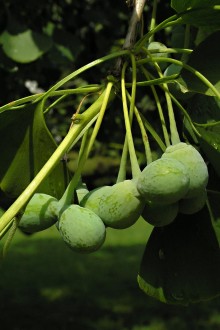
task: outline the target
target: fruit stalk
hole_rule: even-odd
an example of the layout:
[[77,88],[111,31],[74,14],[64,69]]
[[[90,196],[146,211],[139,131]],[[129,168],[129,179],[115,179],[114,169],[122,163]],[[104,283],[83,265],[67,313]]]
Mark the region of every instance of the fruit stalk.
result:
[[113,82],[109,81],[105,90],[102,95],[100,112],[91,136],[87,145],[84,142],[81,151],[77,168],[74,175],[67,188],[62,197],[59,201],[58,204],[58,208],[62,214],[63,207],[65,207],[71,204],[74,192],[79,182],[84,165],[87,159],[97,135],[102,122],[105,111],[107,108],[109,102],[114,96],[114,92],[112,92]]
[[[128,143],[128,146],[129,152],[133,178],[137,177],[140,173],[140,169],[137,158],[134,146],[130,122],[128,111],[127,101],[125,83],[125,72],[127,67],[127,63],[126,62],[123,66],[122,70],[121,83],[122,100],[123,106],[124,118],[126,130],[126,134]],[[133,78],[134,80],[134,75]],[[132,100],[132,95],[131,98]]]
[[[170,95],[169,89],[167,84],[165,82],[163,85],[165,88],[165,96],[167,104],[169,121],[170,121],[170,128],[171,140],[172,144],[176,144],[180,142],[180,139],[176,124],[174,112],[172,102]],[[162,72],[158,64],[158,63],[155,62],[154,65],[157,71],[159,76],[162,78],[163,76]]]
[[[136,106],[134,107],[134,111],[136,118],[136,119],[139,125],[142,137],[142,140],[145,148],[145,152],[147,163],[148,164],[152,162],[152,156],[149,141],[147,133],[142,119]],[[129,93],[127,91],[127,96],[130,101],[131,99],[131,97]]]
[[[161,104],[156,90],[154,86],[152,85],[151,84],[151,89],[154,96],[158,111],[162,128],[165,142],[166,146],[169,146],[170,144],[169,137],[165,121]],[[144,74],[149,81],[150,78],[149,73],[147,71],[142,65],[141,68],[141,69]]]
[[139,60],[137,62],[138,65],[147,63],[151,61],[152,62],[167,62],[178,65],[184,68],[193,74],[204,83],[207,87],[211,89],[214,95],[219,99],[220,99],[220,94],[218,90],[215,87],[202,73],[198,71],[194,68],[189,65],[178,60],[172,58],[160,57],[155,57],[151,59],[147,58]]

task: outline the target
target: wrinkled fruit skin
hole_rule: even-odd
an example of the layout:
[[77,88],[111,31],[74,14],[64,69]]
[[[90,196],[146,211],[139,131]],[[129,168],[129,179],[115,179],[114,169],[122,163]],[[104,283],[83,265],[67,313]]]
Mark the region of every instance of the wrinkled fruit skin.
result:
[[92,210],[101,218],[105,225],[117,229],[121,229],[128,228],[136,222],[140,216],[144,206],[144,202],[141,198],[137,190],[136,186],[136,182],[133,180],[125,180],[125,181],[117,183],[112,186],[106,186],[91,192],[82,200],[82,205],[87,208]]
[[28,233],[32,233],[36,232],[41,231],[48,228],[54,224],[57,220],[56,214],[56,204],[58,203],[57,199],[47,194],[35,193],[27,205],[25,210],[19,222],[19,228],[23,231]]
[[106,235],[106,231],[105,226],[101,219],[92,211],[88,209],[82,207],[78,205],[72,204],[61,214],[58,224],[59,231],[61,236],[64,241],[70,248],[76,252],[87,253],[93,252],[97,250],[101,247],[105,240]]
[[189,176],[185,167],[182,163],[177,160],[173,159],[160,158],[146,166],[138,178],[137,184],[137,188],[140,194],[145,198],[147,202],[164,205],[172,204],[178,201],[185,196],[188,191],[190,181]]
[[207,198],[207,193],[205,189],[202,193],[195,197],[190,199],[182,199],[179,203],[179,212],[185,214],[193,214],[198,212],[205,206]]
[[146,205],[142,213],[142,217],[143,217],[145,221],[156,227],[166,226],[174,221],[177,215],[179,210],[179,206],[177,201],[177,203],[166,205],[146,204]]
[[192,146],[182,142],[175,145],[168,147],[165,152],[162,156],[162,159],[174,159],[180,161],[186,168],[190,178],[190,182],[189,189],[187,195],[183,198],[192,198],[198,196],[205,188],[208,182],[208,170],[206,165],[202,157],[198,151]]

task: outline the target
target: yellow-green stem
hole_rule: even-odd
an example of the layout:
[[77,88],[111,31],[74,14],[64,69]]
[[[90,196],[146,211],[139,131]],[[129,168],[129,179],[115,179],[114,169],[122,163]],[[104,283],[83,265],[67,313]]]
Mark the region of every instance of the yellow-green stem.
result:
[[[196,135],[200,137],[201,136],[200,134],[193,123],[185,108],[182,105],[170,91],[170,97],[171,97],[173,101],[183,114],[186,117],[190,124],[192,128]],[[166,90],[166,89],[163,84],[158,86],[164,91]],[[149,74],[151,78],[156,78],[151,74],[149,72]]]
[[[154,0],[153,3],[152,13],[151,18],[150,27],[149,29],[150,31],[155,29],[156,23],[156,18],[157,10],[158,0]],[[153,33],[149,39],[149,42],[152,42],[154,39],[154,35]]]
[[187,64],[183,63],[183,62],[172,58],[158,57],[159,58],[155,57],[151,59],[142,59],[138,61],[137,62],[138,65],[141,65],[150,62],[167,62],[175,64],[185,68],[185,69],[189,71],[201,80],[207,87],[211,89],[214,95],[220,100],[220,94],[218,90],[215,87],[203,74]]
[[[103,86],[101,85],[93,85],[91,86],[80,87],[73,89],[65,89],[57,91],[54,91],[50,93],[50,97],[66,95],[82,94],[86,93],[99,92],[103,89]],[[45,96],[46,92],[44,93],[42,93],[29,96],[13,101],[1,107],[0,108],[0,112],[10,109],[15,108],[19,106],[25,106],[26,104],[27,103],[32,102],[36,102],[36,101],[39,97],[43,98]]]
[[[179,133],[178,132],[175,117],[172,102],[170,95],[170,92],[167,84],[165,82],[163,85],[165,89],[164,91],[167,104],[168,113],[170,125],[170,129],[171,139],[172,144],[178,144],[180,141]],[[155,67],[157,70],[159,76],[162,77],[163,77],[162,71],[161,70],[158,64],[155,61]]]
[[[127,66],[127,61],[123,66],[122,70],[121,83],[122,101],[123,105],[124,121],[125,121],[126,133],[128,145],[129,152],[133,178],[135,178],[141,173],[137,158],[134,145],[131,128],[128,110],[126,93],[125,82],[125,74]],[[132,104],[134,101],[131,100]]]
[[[102,101],[100,104],[100,100],[99,98],[100,109],[98,117],[94,128],[91,137],[89,138],[89,142],[84,140],[83,141],[83,145],[79,156],[78,165],[73,177],[70,182],[68,186],[61,199],[59,200],[58,205],[59,212],[62,213],[64,207],[65,207],[71,204],[73,197],[74,192],[81,178],[81,174],[92,147],[97,135],[102,122],[105,111],[107,108],[109,102],[112,98],[114,94],[114,92],[112,92],[113,82],[109,81],[106,88],[103,93],[105,97],[102,97]],[[84,143],[87,142],[89,143]]]
[[[147,164],[151,163],[152,161],[152,155],[150,146],[147,132],[146,131],[145,127],[143,123],[142,119],[136,106],[134,108],[134,112],[141,131],[142,139],[144,145],[145,151],[146,160]],[[130,101],[131,99],[131,97],[129,93],[127,91],[127,96]]]
[[[164,116],[163,111],[159,97],[156,90],[154,86],[152,86],[154,85],[150,86],[153,94],[154,96],[158,111],[161,124],[163,133],[166,146],[169,146],[170,144],[169,136],[168,133]],[[141,65],[141,69],[144,74],[148,80],[149,78],[150,80],[150,76],[146,69],[142,66]]]

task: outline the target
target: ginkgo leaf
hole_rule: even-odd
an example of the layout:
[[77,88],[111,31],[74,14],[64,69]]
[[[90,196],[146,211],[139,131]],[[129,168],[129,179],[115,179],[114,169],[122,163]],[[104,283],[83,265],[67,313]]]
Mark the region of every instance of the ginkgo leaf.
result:
[[218,242],[212,225],[207,207],[205,207],[199,212],[192,215],[187,215],[179,214],[175,221],[170,225],[160,228],[154,228],[148,241],[145,249],[138,276],[139,287],[147,294],[165,303],[186,305],[197,302],[213,298],[220,295],[220,251]]
[[[0,113],[0,153],[1,157],[0,178],[0,184],[1,194],[11,200],[17,198],[39,171],[55,150],[57,146],[46,125],[42,109],[41,103],[26,105],[25,107],[15,110],[11,109]],[[64,163],[60,161],[52,172],[43,182],[40,186],[37,191],[42,192],[60,198],[65,190],[66,184],[66,167]]]
[[4,52],[8,57],[16,62],[23,63],[28,63],[36,60],[51,48],[52,44],[52,39],[46,35],[36,32],[24,26],[17,22],[14,18],[10,16],[8,22],[6,30],[1,34],[0,39],[0,43],[2,44],[2,48]]

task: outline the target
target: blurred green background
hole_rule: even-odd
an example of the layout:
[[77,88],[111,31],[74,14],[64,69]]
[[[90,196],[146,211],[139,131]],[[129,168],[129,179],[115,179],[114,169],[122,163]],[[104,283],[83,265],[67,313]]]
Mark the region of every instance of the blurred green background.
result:
[[124,230],[107,229],[107,238],[102,248],[97,252],[89,255],[77,254],[71,251],[61,239],[55,226],[48,230],[29,236],[18,232],[6,257],[0,264],[0,311],[1,329],[7,330],[50,329],[107,330],[220,330],[220,298],[211,301],[185,307],[166,305],[147,296],[139,289],[136,278],[140,262],[146,241],[151,231],[150,225],[140,219],[134,226]]

